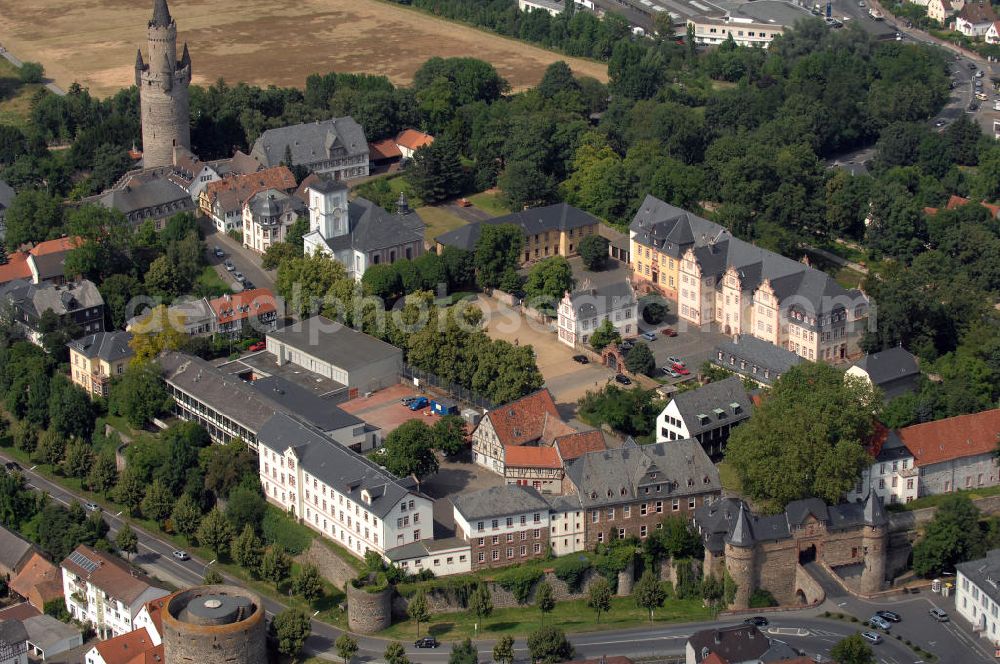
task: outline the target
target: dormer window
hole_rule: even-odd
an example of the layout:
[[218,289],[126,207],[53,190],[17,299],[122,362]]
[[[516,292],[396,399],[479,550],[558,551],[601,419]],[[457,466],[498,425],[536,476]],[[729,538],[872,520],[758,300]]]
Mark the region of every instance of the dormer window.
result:
[[[740,404],[734,402],[730,404],[731,411],[735,415],[742,414],[742,408]],[[756,371],[756,366],[755,369]]]
[[627,489],[624,487],[622,487],[620,491],[621,496],[626,496],[627,494]]

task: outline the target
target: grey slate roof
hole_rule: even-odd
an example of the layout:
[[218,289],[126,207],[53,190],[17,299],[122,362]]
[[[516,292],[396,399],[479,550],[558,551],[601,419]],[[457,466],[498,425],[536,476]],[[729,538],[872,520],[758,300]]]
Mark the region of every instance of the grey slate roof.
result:
[[267,336],[347,371],[357,370],[390,357],[402,357],[402,351],[398,348],[373,337],[321,316],[316,316],[271,332]]
[[655,248],[659,251],[675,258],[680,258],[688,248],[693,250],[704,276],[720,276],[730,267],[735,268],[741,277],[743,291],[752,291],[766,280],[770,282],[780,300],[784,301],[791,295],[812,304],[814,312],[826,313],[843,304],[831,303],[829,298],[840,298],[855,295],[857,291],[847,291],[827,274],[796,261],[760,248],[734,237],[722,226],[647,195],[630,225],[630,233],[638,244]]
[[308,390],[279,376],[271,376],[254,380],[250,386],[288,411],[304,418],[322,431],[332,431],[349,427],[364,426],[364,421],[338,407],[331,401],[317,396]]
[[717,554],[723,551],[725,541],[733,538],[742,509],[744,513],[744,522],[739,533],[735,533],[736,540],[758,542],[777,541],[790,538],[790,531],[785,514],[761,516],[754,515],[741,500],[734,498],[726,498],[707,505],[700,506],[695,510],[694,519],[707,549]]
[[189,194],[179,185],[165,176],[144,180],[134,179],[123,189],[112,189],[84,200],[83,202],[97,202],[109,209],[118,210],[127,216],[146,211],[142,216],[153,218],[172,216],[177,213],[193,211],[195,206]]
[[66,345],[88,359],[101,359],[108,362],[112,362],[132,356],[133,352],[129,345],[132,335],[123,331],[115,331],[111,332],[102,332],[71,341]]
[[[752,401],[739,376],[731,376],[722,380],[709,383],[701,387],[677,394],[672,400],[676,405],[690,435],[695,436],[707,430],[726,424],[734,425],[749,418],[751,413]],[[707,421],[702,424],[702,414],[708,417]],[[737,404],[738,408],[733,409],[733,404]]]
[[[375,251],[413,242],[423,242],[424,223],[417,213],[412,211],[404,215],[390,213],[369,200],[360,197],[348,203],[349,234],[323,239],[332,252],[354,249],[363,252]],[[316,188],[315,184],[308,188]]]
[[297,214],[303,213],[307,208],[300,200],[274,188],[261,191],[253,195],[247,203],[254,218],[259,221],[264,217],[276,217],[291,212]]
[[[770,384],[780,375],[786,372],[792,367],[804,361],[801,357],[790,351],[748,334],[736,335],[735,340],[722,341],[716,346],[711,360],[715,364],[728,370],[748,376],[761,383]],[[745,370],[740,369],[740,359],[747,361],[747,366]],[[736,357],[736,361],[732,366],[729,362],[730,356]],[[724,360],[718,360],[718,352],[723,352]],[[764,376],[764,369],[769,371],[768,377]],[[753,372],[753,367],[757,367],[757,371]]]
[[749,548],[753,546],[755,542],[750,524],[750,520],[745,505],[741,502],[736,522],[731,533],[728,534],[726,541],[733,546],[745,548]]
[[28,634],[22,622],[18,620],[10,619],[0,621],[0,643],[6,644],[12,647],[17,646],[25,642],[28,638]]
[[901,439],[896,430],[889,430],[885,441],[881,447],[875,460],[879,462],[887,462],[909,457],[913,457],[912,453]]
[[637,303],[634,291],[629,281],[625,280],[606,284],[593,288],[582,287],[570,295],[576,314],[577,320],[602,316],[610,312],[630,307]]
[[36,318],[49,309],[59,316],[77,311],[103,305],[104,301],[93,282],[86,280],[59,285],[48,282],[33,284],[24,280],[15,280],[0,286],[0,294],[4,294],[17,306]]
[[15,195],[15,191],[4,181],[0,180],[0,212],[6,210],[10,205]]
[[582,507],[579,496],[575,494],[568,494],[566,495],[561,495],[547,496],[546,498],[553,512],[562,512],[577,511],[582,509]]
[[58,654],[58,652],[53,653],[49,651],[61,642],[81,634],[81,630],[46,614],[41,614],[22,621],[23,626],[27,633],[27,640],[44,651],[47,656]]
[[[282,455],[289,446],[293,448],[303,470],[325,482],[357,503],[367,505],[368,510],[383,519],[403,497],[412,493],[413,482],[401,480],[364,457],[332,441],[316,429],[300,422],[285,414],[278,413],[268,421],[258,433],[258,443]],[[366,503],[362,498],[362,491],[368,491],[372,497],[371,503]]]
[[68,252],[62,251],[39,255],[29,254],[28,259],[34,266],[38,274],[38,279],[42,281],[65,275],[64,265]]
[[18,566],[33,549],[32,545],[15,533],[8,529],[0,526],[0,562],[6,567],[12,570],[16,570]]
[[453,505],[467,521],[508,516],[532,512],[548,512],[550,505],[535,488],[521,485],[502,485],[475,492],[459,495],[451,499]]
[[597,218],[584,211],[564,203],[534,208],[479,222],[470,223],[455,230],[438,235],[435,239],[437,243],[448,246],[452,246],[469,251],[473,249],[481,234],[482,224],[513,224],[520,227],[525,236],[529,236],[553,230],[567,230],[601,223]]
[[764,635],[753,625],[736,625],[704,630],[695,633],[688,639],[688,644],[693,650],[696,662],[700,664],[710,653],[715,653],[728,662],[749,662],[758,661],[771,648],[769,639]]
[[982,592],[995,602],[1000,604],[1000,586],[998,582],[1000,578],[1000,549],[993,549],[982,558],[957,564],[955,570],[963,575]]
[[886,397],[890,397],[888,386],[896,381],[912,381],[914,386],[920,372],[916,357],[901,347],[893,347],[876,353],[867,354],[854,364],[868,375],[873,384],[885,390]]
[[882,526],[888,524],[888,518],[883,508],[882,501],[880,497],[873,491],[869,490],[863,509],[863,516],[865,525],[872,526]]
[[660,492],[649,495],[669,498],[720,491],[721,487],[718,471],[697,441],[692,439],[686,439],[637,447],[612,449],[584,454],[566,465],[566,473],[576,488],[583,507],[588,508],[632,502],[648,496],[639,491],[646,487],[661,486]]
[[341,117],[319,122],[298,124],[266,130],[255,142],[250,154],[265,167],[278,166],[285,159],[286,145],[291,151],[292,165],[307,165],[331,159],[332,151],[343,147],[347,156],[351,156],[368,153],[368,143],[363,129],[352,117]]

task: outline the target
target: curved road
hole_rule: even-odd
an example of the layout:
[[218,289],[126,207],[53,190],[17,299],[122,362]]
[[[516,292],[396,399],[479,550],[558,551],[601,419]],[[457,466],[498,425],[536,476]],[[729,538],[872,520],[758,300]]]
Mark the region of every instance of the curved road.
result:
[[[821,617],[822,610],[838,611],[864,617],[879,607],[892,609],[903,615],[904,621],[893,630],[937,653],[942,662],[978,662],[992,659],[981,643],[966,632],[963,625],[933,623],[926,611],[932,606],[940,606],[953,613],[950,603],[930,594],[884,601],[878,605],[854,599],[827,584],[830,599],[821,607],[776,613],[770,615],[771,625],[763,630],[769,635],[811,655],[820,654],[828,658],[830,648],[840,639],[858,631],[860,625]],[[571,634],[570,639],[579,657],[598,658],[604,655],[622,655],[634,657],[662,656],[682,653],[688,636],[699,630],[740,622],[739,617],[683,624],[661,624],[625,630]],[[199,584],[210,562],[194,559],[182,563],[171,555],[175,547],[168,541],[133,525],[139,540],[139,552],[132,561],[154,576],[180,587]],[[312,621],[312,634],[306,643],[308,654],[331,660],[338,659],[332,642],[343,632],[325,623]],[[85,500],[27,468],[22,470],[30,487],[47,493],[55,500],[65,505]],[[901,664],[920,661],[908,647],[894,638],[888,638],[875,648],[880,662],[887,664]],[[446,644],[437,650],[420,650],[407,643],[407,651],[411,661],[430,664],[442,664],[447,661],[450,649]],[[382,661],[387,640],[371,637],[356,637],[360,648],[359,657],[366,661]],[[125,522],[119,515],[105,511],[104,515],[113,536]],[[264,608],[270,617],[286,608],[280,602],[264,597]],[[477,640],[480,655],[488,660],[493,644],[492,640]],[[519,661],[529,660],[525,641],[516,641],[515,650]],[[227,582],[242,585],[238,579],[223,574]],[[15,461],[0,450],[0,461]]]

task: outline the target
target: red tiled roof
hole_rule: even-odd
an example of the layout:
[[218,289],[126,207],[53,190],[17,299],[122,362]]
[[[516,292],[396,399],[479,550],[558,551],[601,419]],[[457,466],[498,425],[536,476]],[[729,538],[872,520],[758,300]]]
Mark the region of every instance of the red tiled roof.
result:
[[69,251],[78,247],[84,243],[81,237],[64,237],[53,240],[46,241],[39,243],[32,248],[29,253],[35,256],[42,256],[50,254]]
[[416,150],[421,147],[427,146],[432,144],[434,140],[433,136],[414,129],[405,129],[396,136],[395,143],[400,146],[405,147],[412,150]]
[[1000,408],[911,426],[899,430],[899,436],[914,456],[916,466],[922,466],[965,457],[991,453],[996,449],[1000,432]]
[[606,443],[602,432],[598,430],[579,432],[558,438],[555,445],[563,462],[570,461],[590,452],[600,451],[606,449]]
[[285,166],[277,166],[246,175],[239,175],[210,182],[206,187],[205,192],[213,205],[218,202],[224,210],[236,209],[255,194],[260,191],[273,188],[286,192],[295,190],[296,186],[295,178],[291,171]]
[[161,642],[161,644],[136,656],[136,657],[126,663],[128,664],[161,664],[164,660],[164,646]]
[[0,621],[5,620],[18,620],[23,621],[29,618],[41,615],[40,611],[27,602],[23,602],[0,610]]
[[373,143],[369,143],[369,150],[371,159],[375,160],[382,159],[387,159],[400,158],[402,154],[395,141],[391,139],[385,139]]
[[[94,646],[106,664],[130,664],[146,652],[155,648],[146,629],[138,629],[104,641],[99,642]],[[139,658],[140,662],[145,661]]]
[[[951,210],[956,209],[970,203],[970,199],[954,195],[951,195],[946,205],[946,209]],[[985,200],[979,203],[988,210],[994,218],[1000,215],[1000,205],[987,203]],[[925,207],[924,210],[926,214],[936,214],[939,208],[933,208]]]
[[575,433],[574,429],[564,422],[557,416],[546,414],[543,423],[540,438],[541,441],[548,445],[552,445],[557,438]]
[[[31,599],[30,593],[36,588],[44,601],[62,596],[61,573],[57,567],[37,553],[33,553],[19,573],[9,582],[10,588],[19,595],[27,599]],[[50,583],[54,581],[58,583],[54,585]]]
[[955,195],[951,195],[946,205],[946,209],[952,210],[965,205],[969,203],[970,199],[962,197]]
[[18,279],[31,279],[31,271],[27,261],[28,254],[19,252],[13,252],[8,257],[8,261],[5,265],[0,265],[0,283],[4,283]]
[[712,652],[708,656],[702,660],[702,664],[729,664],[727,660],[726,660],[716,653]]
[[159,635],[162,637],[163,632],[162,623],[162,616],[161,612],[166,603],[166,599],[165,597],[146,602],[144,607],[149,614],[154,627]]
[[521,445],[504,446],[505,466],[522,468],[529,467],[557,469],[562,467],[557,451],[551,447],[540,447]]
[[309,204],[308,197],[306,190],[309,186],[322,181],[322,179],[317,173],[311,173],[304,178],[295,191],[293,195],[307,205]]
[[274,294],[267,288],[257,288],[223,296],[210,300],[209,304],[212,309],[219,324],[224,324],[254,316],[259,316],[276,310],[276,302]]
[[989,0],[967,0],[958,17],[975,24],[988,23],[992,23],[997,20],[997,16],[993,9]]
[[551,393],[545,388],[513,402],[504,405],[486,414],[485,418],[490,421],[501,445],[522,445],[539,440],[542,435],[547,416],[558,419],[559,415]]
[[129,606],[149,588],[153,587],[148,577],[132,569],[123,561],[114,556],[81,544],[74,551],[97,565],[93,571],[86,570],[69,557],[62,561],[61,566],[117,599],[121,600]]

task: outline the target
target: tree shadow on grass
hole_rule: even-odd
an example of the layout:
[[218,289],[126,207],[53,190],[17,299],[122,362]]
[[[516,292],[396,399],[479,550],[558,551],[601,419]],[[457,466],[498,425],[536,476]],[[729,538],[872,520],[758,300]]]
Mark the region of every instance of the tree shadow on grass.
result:
[[4,101],[12,98],[17,95],[23,83],[19,79],[12,77],[0,77],[0,101]]
[[427,635],[438,637],[451,631],[455,628],[455,624],[452,622],[439,622],[428,625],[427,629]]
[[482,632],[499,632],[511,630],[519,626],[522,623],[514,621],[507,621],[505,622],[495,622],[483,627]]

